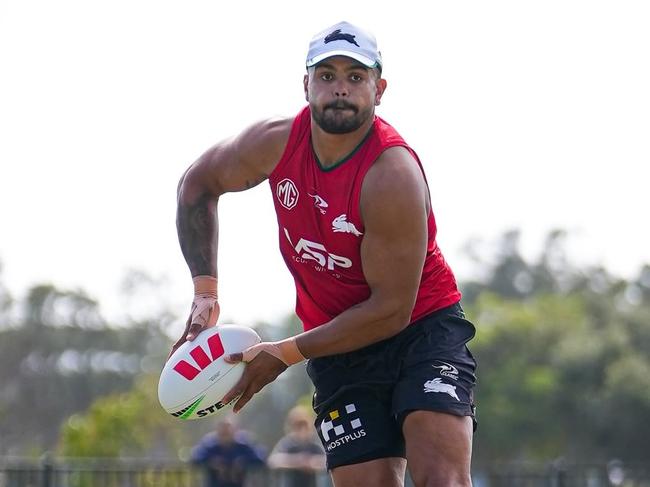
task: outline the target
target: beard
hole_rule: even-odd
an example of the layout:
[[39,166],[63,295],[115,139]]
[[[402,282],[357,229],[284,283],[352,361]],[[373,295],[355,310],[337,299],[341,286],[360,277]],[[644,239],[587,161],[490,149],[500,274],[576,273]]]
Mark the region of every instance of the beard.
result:
[[343,100],[339,100],[326,104],[321,111],[313,105],[311,108],[313,119],[321,129],[327,133],[334,134],[344,134],[352,132],[360,128],[363,124],[372,115],[372,107],[361,111],[358,107]]

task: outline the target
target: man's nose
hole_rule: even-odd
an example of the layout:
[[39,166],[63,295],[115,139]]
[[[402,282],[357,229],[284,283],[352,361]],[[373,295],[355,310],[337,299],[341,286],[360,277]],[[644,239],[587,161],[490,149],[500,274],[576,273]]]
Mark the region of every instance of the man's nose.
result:
[[349,95],[349,90],[347,84],[347,83],[340,81],[342,82],[337,82],[334,88],[334,92],[335,96],[340,97],[345,97]]

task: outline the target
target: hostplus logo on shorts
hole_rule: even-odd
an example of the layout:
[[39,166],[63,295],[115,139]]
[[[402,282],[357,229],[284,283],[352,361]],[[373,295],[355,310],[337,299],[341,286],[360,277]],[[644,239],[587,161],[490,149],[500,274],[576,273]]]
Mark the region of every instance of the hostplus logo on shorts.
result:
[[362,423],[358,417],[355,404],[349,404],[345,406],[345,413],[342,418],[338,409],[328,412],[329,420],[323,420],[320,426],[320,431],[323,439],[326,444],[327,451],[331,451],[340,446],[366,436],[366,432],[362,427]]

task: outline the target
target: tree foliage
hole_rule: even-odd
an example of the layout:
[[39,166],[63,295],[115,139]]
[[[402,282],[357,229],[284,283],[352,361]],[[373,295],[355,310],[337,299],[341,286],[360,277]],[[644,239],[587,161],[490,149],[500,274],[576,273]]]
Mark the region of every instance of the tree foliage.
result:
[[484,282],[469,283],[473,293],[468,312],[479,328],[472,349],[479,363],[479,381],[476,393],[480,426],[476,436],[476,457],[485,461],[534,460],[562,457],[580,461],[607,460],[613,457],[634,461],[644,460],[650,448],[650,310],[648,266],[642,267],[638,278],[629,282],[612,276],[602,268],[580,269],[571,267],[560,243],[564,233],[552,232],[538,263],[528,263],[519,254],[516,231],[505,235],[495,262],[488,264],[492,270]]
[[135,378],[145,370],[165,360],[161,353],[168,340],[163,328],[168,317],[159,315],[146,321],[124,323],[122,327],[111,326],[102,318],[98,303],[81,291],[65,291],[48,284],[32,286],[21,306],[2,315],[3,320],[0,326],[0,439],[0,453],[18,454],[27,451],[48,449],[57,443],[60,425],[71,415],[86,409],[99,397],[118,391],[128,391],[132,386]]
[[169,416],[157,403],[157,375],[143,374],[129,391],[111,394],[101,397],[94,401],[87,411],[73,414],[62,427],[59,449],[61,455],[71,457],[109,457],[113,458],[122,457],[153,456],[170,457],[175,456],[182,445],[188,442],[183,437],[183,429],[175,428]]

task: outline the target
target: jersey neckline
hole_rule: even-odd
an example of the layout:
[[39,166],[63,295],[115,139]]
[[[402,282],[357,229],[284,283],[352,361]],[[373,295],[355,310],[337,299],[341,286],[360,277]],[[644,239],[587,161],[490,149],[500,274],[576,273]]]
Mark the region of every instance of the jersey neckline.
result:
[[335,169],[343,164],[352,158],[364,144],[367,140],[373,131],[374,127],[374,121],[373,123],[367,132],[357,146],[349,153],[341,159],[337,161],[332,165],[328,167],[323,166],[313,146],[313,141],[311,135],[309,140],[312,153],[319,169],[324,172],[329,172]]

